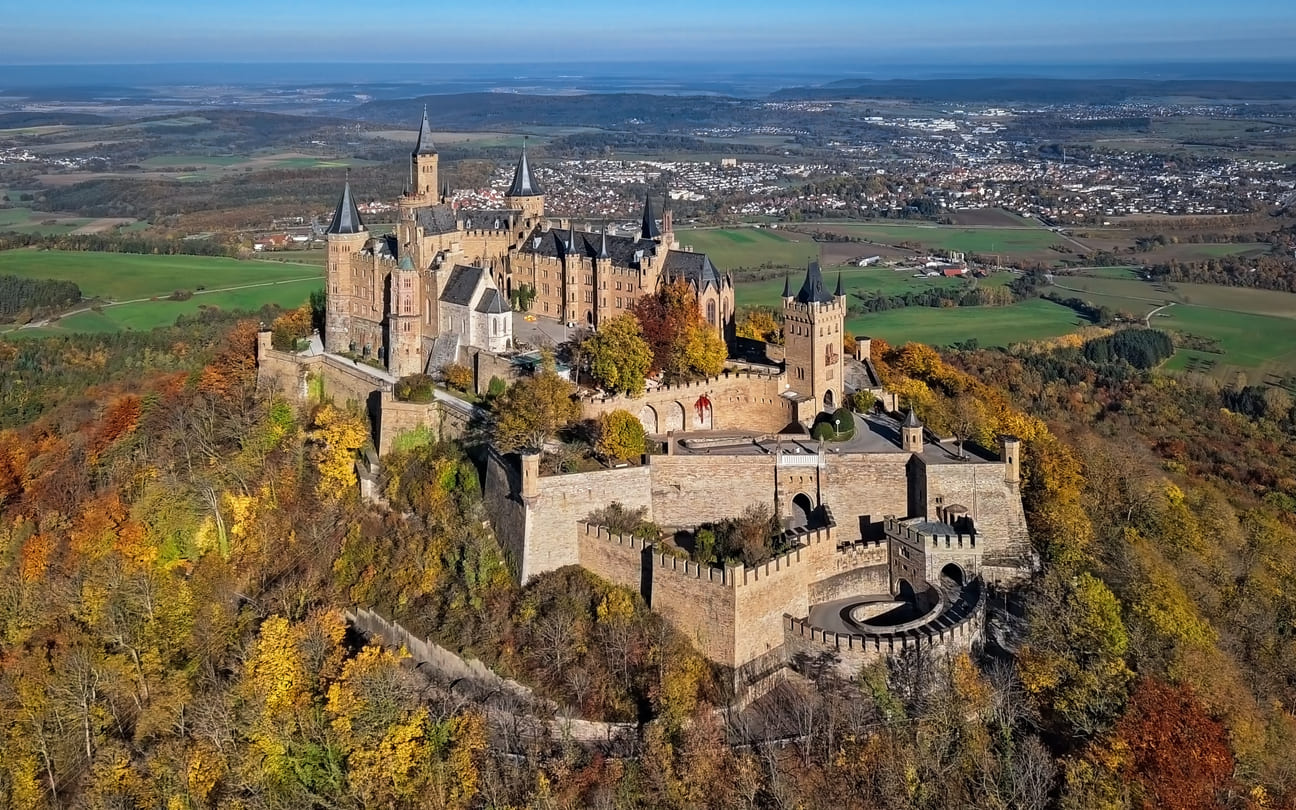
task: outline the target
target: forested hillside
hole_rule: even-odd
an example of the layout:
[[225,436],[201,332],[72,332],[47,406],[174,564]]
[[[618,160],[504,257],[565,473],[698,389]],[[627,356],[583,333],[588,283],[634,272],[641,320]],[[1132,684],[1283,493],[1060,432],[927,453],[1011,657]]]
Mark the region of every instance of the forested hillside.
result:
[[[631,593],[567,568],[517,588],[482,512],[475,468],[461,447],[429,444],[386,459],[388,511],[358,500],[351,463],[367,436],[362,418],[328,402],[299,409],[255,390],[254,323],[211,319],[145,335],[0,343],[0,739],[0,808],[592,807],[1089,808],[1293,807],[1293,596],[1296,591],[1296,460],[1285,453],[1294,429],[1291,403],[1271,394],[1198,389],[1139,370],[1074,338],[1012,354],[873,345],[881,371],[932,427],[985,443],[1005,431],[1025,439],[1025,503],[1043,569],[1025,598],[1025,637],[997,636],[1018,653],[939,663],[914,657],[847,682],[816,672],[742,715],[714,711],[724,680]],[[365,605],[486,662],[573,713],[642,724],[629,756],[560,741],[502,753],[495,719],[345,629],[341,610]],[[1254,413],[1227,410],[1235,399]]]

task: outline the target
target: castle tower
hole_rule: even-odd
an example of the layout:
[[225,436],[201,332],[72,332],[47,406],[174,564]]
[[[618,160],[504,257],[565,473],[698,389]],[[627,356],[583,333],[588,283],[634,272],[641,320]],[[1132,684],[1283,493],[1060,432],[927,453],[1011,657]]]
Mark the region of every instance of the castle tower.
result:
[[921,453],[923,449],[923,426],[911,406],[901,428],[901,439],[902,449],[906,452]]
[[1003,435],[1000,439],[1002,451],[1001,455],[1005,468],[1005,482],[1011,484],[1019,484],[1021,480],[1020,469],[1020,462],[1021,440],[1015,436]]
[[352,262],[365,244],[369,235],[361,219],[350,189],[348,177],[326,234],[327,247],[326,282],[326,309],[324,342],[327,352],[349,351],[351,340],[351,301],[353,293],[352,274]]
[[396,377],[423,372],[419,317],[422,298],[419,274],[411,257],[406,253],[390,276],[390,312],[387,325],[388,369]]
[[435,204],[438,188],[438,165],[439,157],[431,138],[430,127],[425,104],[417,141],[410,160],[409,194],[425,204]]
[[544,198],[543,191],[535,179],[530,168],[524,144],[511,184],[505,195],[506,204],[511,208],[521,210],[525,224],[528,229],[544,215]]
[[646,194],[643,208],[640,238],[646,240],[660,240],[662,233],[657,224],[650,194]]
[[790,388],[803,395],[816,399],[820,410],[833,410],[842,405],[844,368],[841,348],[845,313],[845,299],[839,276],[837,292],[833,295],[827,291],[818,262],[810,262],[802,286],[795,296],[790,295],[790,283],[785,280],[784,301],[785,370]]

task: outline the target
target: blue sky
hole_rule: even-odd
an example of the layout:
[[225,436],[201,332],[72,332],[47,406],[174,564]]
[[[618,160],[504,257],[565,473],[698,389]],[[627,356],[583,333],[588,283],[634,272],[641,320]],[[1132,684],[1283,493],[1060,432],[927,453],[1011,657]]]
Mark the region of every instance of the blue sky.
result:
[[1285,0],[1119,0],[930,0],[920,3],[872,0],[745,0],[627,0],[538,3],[533,0],[413,0],[283,2],[238,0],[194,4],[183,0],[48,0],[24,5],[20,14],[8,13],[0,30],[0,63],[86,63],[208,61],[500,62],[755,59],[956,60],[961,62],[1203,60],[1287,60],[1296,55],[1296,2]]

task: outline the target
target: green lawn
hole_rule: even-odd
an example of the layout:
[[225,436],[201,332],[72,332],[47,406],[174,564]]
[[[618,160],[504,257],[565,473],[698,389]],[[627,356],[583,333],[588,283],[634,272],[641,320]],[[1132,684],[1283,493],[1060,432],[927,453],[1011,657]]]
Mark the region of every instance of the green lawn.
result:
[[176,289],[196,290],[199,286],[214,289],[318,275],[322,272],[316,266],[291,263],[194,256],[165,256],[24,249],[0,251],[0,273],[32,278],[71,280],[77,282],[85,296],[121,300],[166,296]]
[[[1175,282],[1152,284],[1141,280],[1133,270],[1125,269],[1118,272],[1104,273],[1104,277],[1092,277],[1087,270],[1084,277],[1056,276],[1056,285],[1083,291],[1075,295],[1084,298],[1092,298],[1098,304],[1120,299],[1124,302],[1120,308],[1141,314],[1163,303],[1171,302],[1239,313],[1265,315],[1284,318],[1296,318],[1296,294],[1240,287]],[[1104,268],[1115,272],[1117,268]]]
[[189,166],[206,166],[223,167],[236,165],[248,162],[251,159],[247,156],[229,156],[183,155],[165,155],[150,157],[139,162],[140,167],[151,168],[167,168]]
[[736,229],[708,229],[677,231],[676,237],[682,246],[692,246],[695,251],[706,253],[715,265],[723,272],[739,268],[779,267],[804,268],[808,261],[819,259],[819,245],[809,240],[796,241],[771,230],[751,228]]
[[1006,307],[969,307],[942,309],[923,307],[913,307],[853,317],[845,325],[853,334],[881,337],[894,345],[914,341],[937,346],[949,345],[975,338],[982,347],[1005,346],[1020,342],[1059,336],[1086,324],[1071,309],[1040,299],[1034,299]]

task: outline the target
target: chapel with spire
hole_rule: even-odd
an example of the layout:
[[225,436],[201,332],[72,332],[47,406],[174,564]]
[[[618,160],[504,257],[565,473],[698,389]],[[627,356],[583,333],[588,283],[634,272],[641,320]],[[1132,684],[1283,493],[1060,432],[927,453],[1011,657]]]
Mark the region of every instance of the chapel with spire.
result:
[[679,249],[669,208],[658,217],[651,195],[645,197],[636,234],[624,235],[547,216],[545,195],[524,144],[500,208],[474,208],[455,204],[451,190],[439,175],[439,161],[426,106],[409,160],[408,184],[399,198],[395,233],[376,237],[363,226],[348,177],[328,231],[326,349],[382,359],[393,374],[435,373],[445,364],[458,362],[461,349],[476,348],[497,352],[512,348],[511,325],[506,325],[514,300],[525,300],[534,315],[595,329],[604,321],[630,310],[638,299],[676,280],[690,285],[706,322],[728,341],[732,339],[735,315],[732,277],[719,271],[705,254]]

